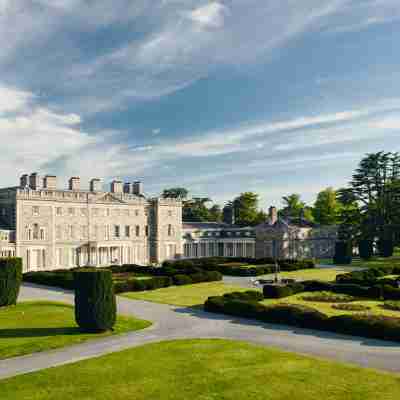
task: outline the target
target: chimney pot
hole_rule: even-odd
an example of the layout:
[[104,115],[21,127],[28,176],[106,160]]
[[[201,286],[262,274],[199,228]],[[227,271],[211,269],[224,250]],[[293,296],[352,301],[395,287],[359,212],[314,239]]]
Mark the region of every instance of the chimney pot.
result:
[[118,180],[113,180],[111,183],[111,192],[114,193],[122,193],[123,191],[123,182]]
[[57,177],[53,175],[46,175],[43,180],[43,185],[45,189],[52,190],[56,190],[57,184]]
[[138,196],[142,195],[143,191],[143,186],[142,182],[138,181],[137,181],[133,183],[133,187],[132,191],[133,193],[134,194]]
[[276,207],[272,206],[269,209],[269,221],[270,225],[274,225],[278,220],[278,212]]
[[34,172],[36,173],[31,173],[31,175],[29,177],[29,185],[32,190],[39,190],[40,188],[40,178],[38,174],[38,173]]
[[101,192],[102,190],[102,184],[101,180],[97,178],[94,178],[90,180],[90,191],[93,192]]
[[80,189],[80,177],[71,177],[69,180],[69,190],[74,191],[79,191]]

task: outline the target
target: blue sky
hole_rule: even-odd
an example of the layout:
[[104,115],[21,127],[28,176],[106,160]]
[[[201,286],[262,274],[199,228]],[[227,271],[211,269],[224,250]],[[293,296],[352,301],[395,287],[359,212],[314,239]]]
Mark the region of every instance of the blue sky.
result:
[[194,196],[208,196],[222,203],[245,191],[257,191],[261,196],[261,206],[280,205],[281,196],[296,192],[311,203],[318,191],[328,186],[340,187],[346,184],[358,162],[365,153],[383,150],[400,152],[400,54],[398,47],[400,36],[400,4],[398,0],[280,0],[227,0],[223,1],[189,0],[35,0],[0,0],[0,136],[2,148],[0,185],[14,185],[20,174],[27,172],[56,173],[62,187],[69,176],[80,175],[84,184],[92,177],[102,177],[106,183],[112,179],[143,180],[146,194],[157,195],[166,187],[186,186]]

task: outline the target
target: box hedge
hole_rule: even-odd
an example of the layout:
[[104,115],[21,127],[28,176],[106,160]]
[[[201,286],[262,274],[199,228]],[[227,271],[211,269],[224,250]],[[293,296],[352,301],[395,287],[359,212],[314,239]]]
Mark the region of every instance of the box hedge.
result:
[[0,259],[0,307],[12,305],[16,304],[20,289],[22,278],[22,258],[6,258]]
[[209,297],[204,304],[204,309],[209,312],[222,313],[239,317],[255,319],[265,322],[298,326],[304,328],[315,329],[339,333],[387,340],[400,341],[400,318],[364,315],[343,315],[330,317],[312,308],[304,306],[285,304],[269,305],[267,306],[255,301],[251,301],[241,300],[234,296],[232,300],[227,294],[223,296]]
[[95,332],[111,330],[115,324],[116,320],[116,302],[111,271],[101,270],[86,270],[73,272],[75,291],[75,316],[77,324],[84,330],[90,332]]

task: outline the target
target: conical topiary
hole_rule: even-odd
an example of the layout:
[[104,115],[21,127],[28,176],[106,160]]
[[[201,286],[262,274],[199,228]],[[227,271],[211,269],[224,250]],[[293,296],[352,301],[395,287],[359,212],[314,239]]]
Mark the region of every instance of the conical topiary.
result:
[[0,260],[0,307],[4,306],[15,305],[18,297],[22,279],[22,258],[5,258]]

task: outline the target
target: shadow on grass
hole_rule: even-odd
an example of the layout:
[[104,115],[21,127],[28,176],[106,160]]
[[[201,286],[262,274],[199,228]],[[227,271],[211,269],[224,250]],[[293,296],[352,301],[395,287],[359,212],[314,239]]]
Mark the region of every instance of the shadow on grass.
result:
[[297,335],[302,335],[325,339],[340,340],[348,342],[355,342],[365,346],[380,347],[385,347],[400,348],[400,343],[392,341],[379,339],[348,335],[334,332],[321,330],[297,327],[292,325],[277,324],[264,322],[256,320],[230,316],[225,314],[221,314],[204,311],[203,306],[197,306],[193,307],[186,307],[176,308],[174,312],[185,314],[187,314],[201,318],[218,321],[228,321],[233,324],[251,327],[258,327],[276,331],[279,335],[279,331],[293,333]]
[[57,328],[24,328],[4,329],[0,329],[0,339],[9,338],[18,338],[41,337],[54,336],[67,335],[69,336],[80,335],[84,333],[79,327],[61,327]]

